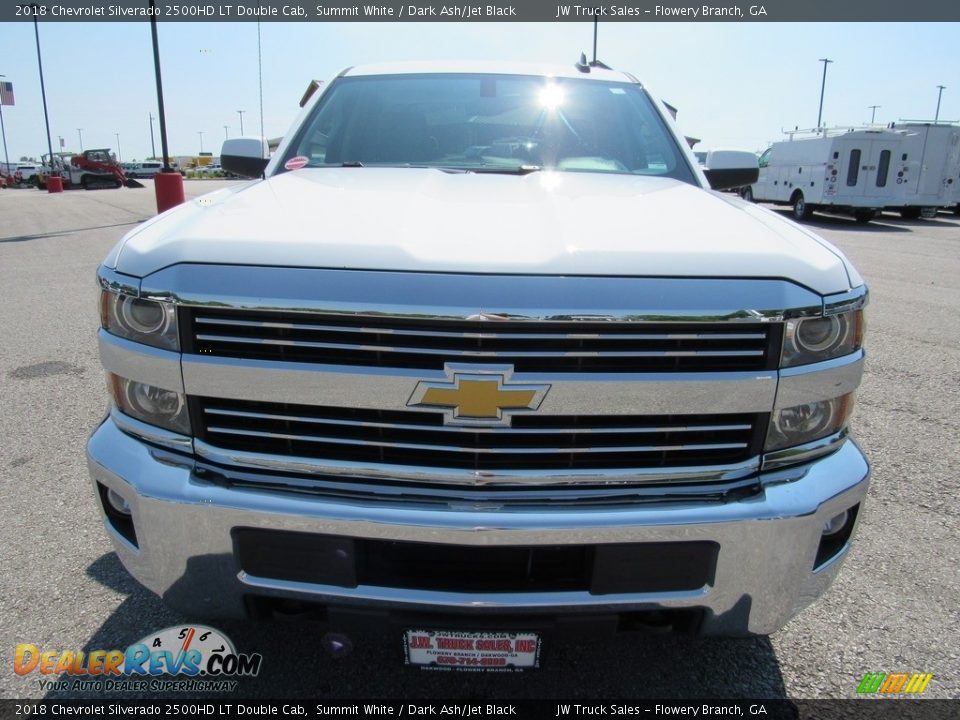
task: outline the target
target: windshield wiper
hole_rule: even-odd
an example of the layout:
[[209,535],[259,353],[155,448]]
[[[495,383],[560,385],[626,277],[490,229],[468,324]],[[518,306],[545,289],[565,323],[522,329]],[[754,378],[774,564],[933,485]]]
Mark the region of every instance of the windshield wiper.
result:
[[[525,175],[542,170],[542,166],[534,165],[525,165],[513,167],[507,166],[482,166],[478,167],[464,166],[442,166],[403,164],[402,165],[395,164],[391,165],[374,165],[376,167],[434,169],[450,173],[481,173],[496,174]],[[354,160],[340,162],[340,167],[366,167],[361,161]]]
[[478,173],[500,174],[521,175],[526,175],[543,170],[541,166],[533,165],[523,165],[516,167],[500,167],[494,166],[472,167],[467,169],[471,172]]

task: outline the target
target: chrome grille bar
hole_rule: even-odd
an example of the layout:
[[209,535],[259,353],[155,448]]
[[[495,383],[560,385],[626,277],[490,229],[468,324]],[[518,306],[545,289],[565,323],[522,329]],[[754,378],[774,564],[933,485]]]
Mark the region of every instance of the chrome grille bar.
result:
[[628,340],[762,340],[766,337],[765,333],[720,333],[716,332],[676,333],[637,332],[585,333],[570,332],[566,333],[546,332],[538,333],[522,332],[500,333],[494,331],[484,332],[463,332],[420,329],[414,330],[384,327],[344,325],[327,325],[286,322],[259,321],[197,316],[194,321],[199,324],[225,326],[303,330],[321,332],[354,333],[378,333],[415,336],[454,338],[485,339],[566,340],[597,339]]
[[513,365],[516,372],[585,373],[685,372],[725,372],[775,369],[779,360],[780,326],[775,323],[661,321],[657,322],[605,321],[599,318],[534,323],[506,319],[488,320],[365,315],[184,307],[183,327],[187,330],[185,351],[203,356],[330,365],[393,368],[443,369],[445,362],[493,362]]
[[[542,429],[517,427],[471,427],[470,432],[480,434],[516,435],[521,434],[573,434],[596,433],[613,434],[632,433],[697,432],[711,431],[742,430],[747,431],[751,429],[750,424],[705,424],[707,425],[622,427],[588,428],[546,428]],[[309,417],[287,414],[274,414],[206,407],[203,412],[208,415],[215,415],[303,423],[371,428],[379,428],[405,430],[428,430],[432,432],[463,433],[463,427],[404,423],[395,423]]]
[[404,468],[433,468],[432,474],[473,472],[516,478],[504,484],[524,485],[524,473],[533,471],[542,483],[549,483],[551,473],[567,482],[578,473],[595,483],[612,469],[611,482],[622,482],[624,473],[666,470],[680,478],[692,468],[739,466],[757,458],[766,414],[711,415],[546,415],[539,413],[513,417],[512,427],[469,427],[444,425],[442,412],[415,410],[384,410],[306,405],[191,396],[191,413],[197,433],[198,446],[233,458],[278,457],[298,458],[299,463],[314,463],[320,467],[396,467],[399,475],[410,475]]
[[333,436],[323,436],[259,431],[208,426],[207,434],[228,434],[249,437],[256,437],[317,443],[351,445],[368,447],[373,446],[381,447],[442,452],[526,454],[562,453],[623,453],[735,449],[747,447],[747,443],[728,443],[676,445],[577,447],[572,448],[540,446],[527,448],[476,448],[465,446],[442,445],[360,440],[356,440]]
[[441,348],[369,345],[261,338],[249,338],[220,335],[198,334],[196,340],[205,341],[254,345],[267,345],[352,351],[420,354],[453,357],[489,357],[493,358],[505,356],[531,358],[596,357],[640,358],[675,357],[760,357],[764,355],[764,350],[740,350],[728,351],[706,350],[684,351],[643,351],[639,350],[627,351],[531,351],[511,350],[507,352],[496,350],[483,351],[479,350],[461,350]]

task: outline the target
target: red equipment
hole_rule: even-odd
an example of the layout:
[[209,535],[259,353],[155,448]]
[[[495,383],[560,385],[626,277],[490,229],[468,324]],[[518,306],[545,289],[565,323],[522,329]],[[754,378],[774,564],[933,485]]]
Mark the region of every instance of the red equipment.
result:
[[130,188],[143,188],[144,186],[135,180],[128,178],[120,166],[115,160],[108,149],[94,149],[85,151],[81,154],[72,156],[70,164],[79,169],[101,174],[112,174],[116,179],[118,186],[122,184]]

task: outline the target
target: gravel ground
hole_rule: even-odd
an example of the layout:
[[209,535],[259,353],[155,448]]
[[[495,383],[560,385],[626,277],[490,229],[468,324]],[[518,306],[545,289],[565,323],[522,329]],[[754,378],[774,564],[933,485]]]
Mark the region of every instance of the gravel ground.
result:
[[[817,216],[809,224],[848,253],[870,285],[868,364],[854,421],[855,433],[873,464],[872,486],[857,541],[840,577],[825,597],[769,639],[725,640],[632,636],[601,643],[571,643],[555,648],[539,671],[522,675],[429,673],[402,668],[397,643],[370,633],[354,636],[355,652],[335,660],[321,649],[322,626],[306,623],[220,624],[240,649],[264,654],[261,676],[241,683],[240,692],[248,697],[455,697],[460,699],[542,697],[739,697],[850,698],[867,671],[915,671],[935,674],[926,696],[958,698],[960,516],[956,513],[960,358],[960,218],[942,214],[935,220],[904,221],[890,214],[866,226],[844,218]],[[121,648],[152,631],[189,620],[171,612],[127,575],[111,550],[93,503],[85,466],[84,442],[104,411],[106,396],[94,338],[97,323],[94,270],[120,235],[154,213],[154,195],[148,181],[146,190],[73,191],[54,196],[28,189],[0,191],[0,390],[5,404],[0,419],[0,499],[9,520],[0,527],[0,647],[10,657],[17,642],[59,649]],[[68,697],[41,689],[35,676],[18,677],[8,663],[0,674],[0,698]],[[216,181],[186,181],[189,198],[227,183]]]

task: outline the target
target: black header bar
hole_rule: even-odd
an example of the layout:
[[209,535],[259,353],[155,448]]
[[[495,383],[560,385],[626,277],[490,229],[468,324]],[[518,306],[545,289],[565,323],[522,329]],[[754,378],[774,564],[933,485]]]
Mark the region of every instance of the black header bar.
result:
[[[960,21],[960,4],[954,0],[788,0],[718,0],[704,4],[686,3],[671,0],[624,0],[620,2],[580,3],[557,0],[451,0],[447,2],[373,0],[369,3],[327,2],[312,0],[169,0],[155,3],[157,20],[171,22],[238,22],[261,21],[292,22],[467,22],[537,21],[592,22],[595,16],[602,22],[935,22]],[[41,0],[32,3],[0,2],[0,21],[30,21],[79,22],[132,22],[149,20],[150,11],[147,0]]]
[[0,700],[0,719],[32,717],[37,718],[69,717],[78,718],[131,716],[195,718],[278,717],[315,718],[319,717],[452,718],[456,720],[515,719],[565,719],[607,717],[656,719],[680,717],[707,720],[730,717],[760,720],[947,720],[957,717],[960,701],[889,698],[826,700],[701,699],[697,701],[610,699],[528,700],[445,699],[441,700],[351,699],[243,700],[228,692],[198,700],[190,693],[175,694],[170,700],[99,699],[95,700]]

